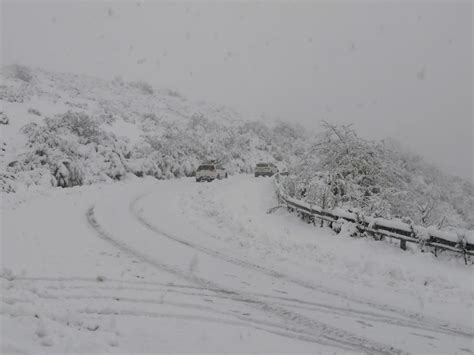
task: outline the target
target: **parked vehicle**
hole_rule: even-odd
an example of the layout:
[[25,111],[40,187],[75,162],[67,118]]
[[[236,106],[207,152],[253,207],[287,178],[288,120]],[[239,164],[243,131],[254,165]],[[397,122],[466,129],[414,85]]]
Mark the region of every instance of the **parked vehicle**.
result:
[[228,174],[222,165],[214,161],[211,161],[200,165],[196,171],[196,182],[206,181],[210,182],[216,179],[220,179],[227,178]]
[[271,163],[258,163],[255,168],[254,173],[255,177],[264,176],[272,176],[277,173],[278,173],[279,170],[275,164]]

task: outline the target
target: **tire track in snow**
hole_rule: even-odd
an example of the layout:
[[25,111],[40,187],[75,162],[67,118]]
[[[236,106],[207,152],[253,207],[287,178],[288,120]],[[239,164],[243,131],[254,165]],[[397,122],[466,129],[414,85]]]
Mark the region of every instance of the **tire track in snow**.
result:
[[[94,207],[90,207],[86,214],[87,220],[90,226],[96,231],[98,236],[116,247],[136,257],[143,262],[147,263],[160,270],[168,272],[177,277],[196,284],[208,290],[218,289],[221,292],[229,294],[267,314],[274,316],[283,320],[286,325],[282,325],[269,322],[263,322],[253,318],[249,319],[243,319],[259,324],[263,324],[279,328],[284,331],[285,336],[292,338],[290,334],[286,332],[295,333],[299,334],[311,342],[323,345],[335,347],[351,351],[361,351],[367,353],[374,353],[385,354],[402,353],[402,351],[391,346],[381,344],[320,322],[293,312],[285,308],[279,307],[262,301],[234,290],[225,289],[216,283],[181,271],[174,267],[164,264],[153,258],[153,259],[110,235],[98,222],[94,213]],[[192,248],[188,243],[180,240],[176,240],[166,235],[161,235],[165,237]],[[129,207],[132,212],[132,205],[138,201],[144,195],[141,195],[133,201]],[[240,319],[239,315],[233,315]]]
[[[96,308],[91,307],[75,309],[74,312],[90,315],[105,316],[103,315],[118,316],[127,316],[161,318],[173,318],[194,321],[201,321],[238,326],[242,326],[249,327],[249,322],[266,325],[266,327],[251,324],[254,329],[261,330],[273,334],[309,342],[315,342],[312,337],[295,332],[295,333],[287,330],[282,331],[280,326],[266,322],[260,322],[253,320],[249,317],[245,317],[246,322],[240,321],[233,321],[228,319],[208,317],[196,315],[186,315],[174,313],[161,313],[149,311],[135,310],[107,306]],[[196,310],[209,312],[234,317],[242,312],[238,311],[225,312],[217,310],[213,307],[191,303],[183,302],[158,301],[150,299],[110,296],[98,295],[94,296],[86,295],[65,295],[55,296],[41,293],[32,289],[27,289],[22,289],[29,291],[39,298],[48,300],[71,300],[108,301],[117,300],[121,303],[165,305],[191,310]],[[13,316],[36,317],[38,312],[29,311],[13,312],[9,312],[2,308],[0,314]],[[212,298],[218,297],[214,295],[177,292],[184,295],[201,296]],[[8,298],[15,303],[31,304],[31,300],[16,299]],[[57,317],[53,316],[49,319],[58,323],[65,325],[67,321],[62,321]],[[218,296],[226,300],[241,301],[241,300],[226,297],[222,296]],[[72,305],[68,304],[68,310],[72,309]],[[54,290],[62,289],[64,288],[54,288]],[[166,293],[169,290],[162,290]],[[71,320],[67,325],[70,326]],[[6,304],[10,305],[10,301]],[[82,306],[81,302],[78,306]]]
[[[107,291],[122,292],[133,291],[156,293],[170,293],[187,296],[194,296],[206,298],[230,300],[242,302],[242,300],[226,293],[221,295],[220,290],[206,290],[213,293],[200,293],[196,291],[206,291],[205,289],[198,287],[179,285],[171,285],[163,283],[145,282],[141,282],[129,281],[130,284],[160,285],[169,288],[149,287],[133,287],[120,285],[116,286],[107,286],[109,279],[96,286],[91,285],[55,286],[50,286],[43,287],[47,290],[59,291],[64,290],[68,291],[72,290]],[[246,292],[247,294],[268,299],[274,304],[281,306],[312,311],[322,312],[333,315],[339,315],[356,319],[382,323],[389,323],[393,320],[383,315],[368,313],[348,308],[328,305],[320,303],[300,300],[292,298],[272,295],[262,293]],[[96,284],[99,282],[95,279],[77,278],[60,278],[60,282],[78,280]],[[111,299],[119,298],[124,301],[127,297],[117,296],[105,296]],[[410,327],[425,330],[428,330],[415,323]],[[74,296],[64,293],[61,297],[74,299]],[[27,279],[31,281],[38,280],[37,278],[20,278],[24,280]],[[33,289],[23,287],[23,290],[34,292]],[[193,292],[180,290],[186,289],[197,290]],[[49,281],[55,280],[52,278],[45,278]],[[103,298],[104,296],[97,296],[97,298]],[[79,296],[83,298],[87,298],[87,296]],[[121,283],[118,279],[116,283]],[[43,278],[38,281],[43,281]]]
[[[282,297],[278,297],[259,293],[247,293],[253,296],[261,297],[269,299],[275,305],[308,311],[313,311],[353,318],[358,322],[362,320],[370,322],[376,322],[384,324],[390,323],[391,319],[388,319],[382,315],[374,315],[347,308],[329,306],[318,303]],[[46,288],[54,290],[75,290],[77,289],[109,291],[132,291],[160,293],[160,297],[169,294],[173,294],[185,296],[200,297],[206,302],[218,300],[227,300],[248,303],[253,303],[253,301],[245,300],[227,295],[219,294],[219,290],[211,292],[218,294],[180,291],[173,289],[160,289],[138,288],[137,287],[129,288],[106,286],[93,287],[74,286],[65,288]],[[109,296],[105,295],[89,295],[61,293],[59,297],[48,294],[42,294],[37,291],[25,289],[41,298],[48,299],[82,299],[119,301],[123,302],[140,303],[161,304],[165,303],[171,305],[178,306],[178,303],[159,301],[152,299],[140,298],[125,296],[119,296],[115,293]],[[412,323],[411,328],[423,330],[431,330]],[[28,301],[16,300],[16,302],[26,302]],[[207,310],[214,311],[214,309],[208,307]],[[229,313],[223,312],[218,312],[220,313],[229,315]]]
[[[118,312],[131,312],[135,311],[144,313],[145,311],[138,310],[131,310],[123,308],[126,304],[163,306],[163,305],[176,307],[177,308],[215,313],[221,315],[235,317],[236,314],[242,314],[238,311],[230,311],[218,310],[213,307],[203,304],[184,302],[180,302],[165,300],[165,297],[168,291],[165,291],[158,300],[149,298],[142,298],[122,296],[92,295],[56,295],[46,294],[36,290],[29,290],[38,298],[45,300],[75,300],[79,301],[86,300],[90,302],[112,301],[116,305],[120,304],[121,307],[111,307],[109,302],[106,307],[96,308],[98,311],[91,313],[97,313],[101,312],[105,314],[113,312],[109,310],[114,309]],[[16,299],[15,301],[18,302],[29,303],[29,300]],[[233,301],[233,299],[225,298],[226,301]],[[83,307],[83,303],[79,302],[79,307]],[[248,322],[242,323],[248,326]],[[183,294],[186,295],[193,295],[191,294]],[[72,309],[71,305],[68,306]],[[86,310],[91,308],[87,307]],[[221,320],[226,321],[226,319]]]
[[[77,310],[77,313],[92,316],[96,316],[101,319],[105,316],[115,317],[116,316],[141,317],[167,319],[178,319],[187,321],[206,322],[208,323],[223,324],[234,326],[239,326],[248,328],[249,324],[248,321],[237,321],[213,317],[175,313],[164,313],[148,311],[116,309],[112,308],[89,308],[91,307]],[[256,325],[251,325],[254,329],[266,332],[272,334],[308,342],[313,342],[313,339],[309,336],[295,332],[279,330],[279,327],[269,328]],[[15,317],[36,318],[38,312],[23,310],[17,310],[10,312],[6,309],[0,308],[0,315]],[[61,316],[49,315],[48,319],[57,324],[63,326],[76,326],[90,331],[94,331],[98,329],[89,329],[81,322],[65,321]]]
[[[143,281],[131,280],[126,280],[110,278],[105,278],[104,281],[98,281],[97,278],[75,277],[35,277],[19,276],[15,276],[12,281],[27,281],[47,283],[50,282],[58,283],[69,282],[79,282],[99,284],[116,283],[120,285],[116,287],[122,287],[125,289],[122,284],[145,286],[160,286],[176,288],[190,289],[203,290],[203,288],[189,285],[181,284],[177,284],[170,282],[166,283],[160,282]],[[0,278],[6,280],[10,282],[7,278],[0,274]],[[80,285],[74,285],[77,287],[81,287]],[[82,286],[87,287],[89,286]]]
[[[335,306],[287,297],[270,295],[262,293],[247,292],[247,294],[268,299],[274,304],[281,306],[311,311],[322,312],[333,315],[337,315],[354,318],[354,319],[403,326],[408,326],[406,321],[400,319],[400,323],[395,323],[393,318],[380,314],[361,311],[349,308]],[[179,295],[200,297],[214,299],[221,299],[242,302],[242,300],[227,294],[221,294],[219,290],[206,290],[213,293],[203,293],[178,290],[181,289],[193,289],[199,291],[207,291],[202,288],[182,285],[171,285],[163,283],[132,281],[123,281],[130,284],[159,285],[169,288],[129,287],[125,287],[121,285],[115,286],[106,286],[106,283],[111,279],[107,279],[108,281],[104,282],[97,286],[85,285],[63,286],[47,286],[46,289],[58,291],[63,290],[79,290],[84,289],[88,290],[115,291],[133,291],[157,293],[171,293]],[[102,299],[107,297],[112,300],[119,298],[123,301],[131,298],[124,296],[92,296],[76,296],[65,293],[60,297],[73,299],[76,298],[95,298]],[[90,283],[98,283],[96,279],[76,278],[59,278],[59,282],[70,281],[87,281]],[[417,329],[431,331],[434,329],[424,327],[417,323],[413,322],[409,326]],[[38,280],[38,278],[23,278],[23,280]],[[40,278],[50,281],[55,280],[54,278]],[[33,289],[22,288],[33,293]],[[122,283],[119,279],[114,281],[118,283]],[[173,290],[172,286],[178,288]]]
[[[417,313],[412,313],[406,310],[383,304],[378,304],[362,299],[358,298],[354,295],[348,295],[336,290],[331,289],[302,280],[242,259],[236,258],[232,256],[190,241],[170,234],[160,229],[155,225],[152,224],[137,210],[136,205],[147,194],[142,194],[130,203],[130,211],[140,223],[157,234],[161,235],[201,252],[220,259],[251,270],[265,274],[269,276],[289,282],[305,288],[320,292],[341,298],[345,300],[358,303],[380,311],[394,313],[399,316],[380,315],[372,312],[351,310],[359,313],[379,317],[384,317],[386,322],[396,326],[411,327],[449,335],[455,335],[470,338],[474,338],[474,333],[456,326],[455,327],[435,318],[429,318]],[[404,318],[397,317],[403,315]]]
[[[225,324],[235,326],[241,326],[248,327],[248,322],[243,322],[228,320],[224,320],[219,318],[173,313],[162,313],[146,311],[138,311],[116,310],[110,309],[105,312],[98,310],[87,309],[79,312],[85,314],[102,316],[133,316],[138,317],[161,318],[178,319],[187,321],[208,322],[208,323]],[[253,329],[264,331],[268,333],[280,336],[287,337],[298,340],[310,342],[313,342],[312,337],[302,334],[296,332],[275,330],[253,325]]]

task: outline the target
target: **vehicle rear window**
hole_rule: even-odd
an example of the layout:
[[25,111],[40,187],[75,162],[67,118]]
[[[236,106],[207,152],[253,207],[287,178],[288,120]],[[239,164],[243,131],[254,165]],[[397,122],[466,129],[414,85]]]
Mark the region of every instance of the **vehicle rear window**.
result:
[[268,167],[268,164],[264,163],[259,163],[258,162],[257,167]]
[[214,165],[201,165],[200,167],[199,165],[198,171],[206,170],[210,170],[211,171],[215,170],[215,169]]

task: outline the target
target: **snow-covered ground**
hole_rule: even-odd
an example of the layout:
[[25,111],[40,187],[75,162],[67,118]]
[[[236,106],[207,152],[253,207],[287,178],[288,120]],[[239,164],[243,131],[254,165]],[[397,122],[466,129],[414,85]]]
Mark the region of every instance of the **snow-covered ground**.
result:
[[271,179],[255,179],[247,174],[211,183],[197,183],[192,179],[157,181],[153,179],[133,179],[116,183],[50,190],[42,193],[4,195],[2,202],[1,351],[8,352],[285,352],[345,351],[376,353],[412,352],[435,353],[469,353],[474,351],[473,311],[474,295],[472,270],[453,258],[436,259],[429,253],[403,252],[394,244],[363,239],[354,239],[309,225],[281,209],[271,214],[266,213],[276,202]]

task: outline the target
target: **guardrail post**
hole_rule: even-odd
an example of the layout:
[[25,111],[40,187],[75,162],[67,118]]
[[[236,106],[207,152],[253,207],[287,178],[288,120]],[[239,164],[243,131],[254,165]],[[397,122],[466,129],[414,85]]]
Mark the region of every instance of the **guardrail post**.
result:
[[406,240],[402,239],[400,241],[400,247],[402,250],[406,250]]

